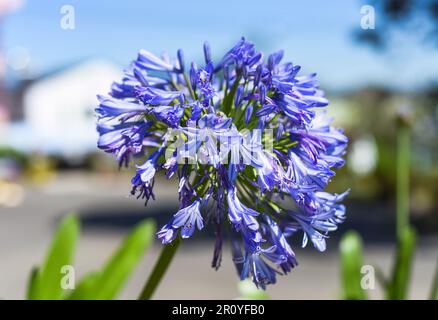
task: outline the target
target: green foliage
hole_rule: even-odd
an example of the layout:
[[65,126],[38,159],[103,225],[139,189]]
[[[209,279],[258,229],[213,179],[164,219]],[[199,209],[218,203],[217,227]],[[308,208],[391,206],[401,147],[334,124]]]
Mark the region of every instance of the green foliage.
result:
[[60,270],[65,265],[71,265],[72,263],[79,231],[79,223],[77,219],[74,215],[69,215],[62,220],[62,221],[53,239],[51,246],[41,267],[32,271],[27,295],[29,299],[45,299],[58,300],[62,298],[63,290],[60,285],[63,275]]
[[37,267],[33,267],[31,271],[28,283],[26,297],[28,299],[33,299],[37,296],[36,287],[37,279],[39,271],[39,268]]
[[71,265],[72,263],[79,231],[79,223],[77,219],[74,215],[68,215],[61,223],[52,241],[52,243],[42,266],[33,268],[29,280],[27,294],[27,299],[112,299],[116,298],[134,269],[151,243],[155,230],[155,224],[150,221],[146,221],[139,224],[125,239],[118,249],[107,262],[101,270],[89,273],[79,280],[75,288],[66,295],[61,286],[61,279],[65,275],[61,273],[61,268],[65,265]]
[[248,300],[267,300],[270,298],[264,290],[258,289],[252,281],[248,279],[245,280],[241,281],[240,280],[238,287],[240,294],[240,295],[239,299]]
[[430,300],[438,300],[438,260],[436,265],[434,278],[431,289],[430,296]]
[[144,253],[152,242],[155,228],[154,222],[143,222],[134,229],[123,242],[117,251],[113,255],[105,265],[100,272],[89,274],[87,278],[81,282],[81,288],[82,293],[74,295],[73,298],[78,299],[93,299],[106,300],[115,299],[134,268],[138,264]]
[[361,239],[357,232],[353,231],[348,231],[343,237],[340,243],[341,270],[342,290],[342,298],[350,300],[360,300],[367,299],[367,295],[361,286],[361,268],[363,264],[362,243]]
[[72,300],[91,300],[96,296],[94,291],[101,275],[100,271],[93,271],[95,272],[90,272],[84,275],[78,282],[75,288],[65,299]]
[[403,230],[398,240],[396,260],[393,269],[392,279],[387,286],[387,298],[398,300],[406,299],[408,290],[411,272],[416,240],[416,233],[412,228],[408,227]]
[[0,158],[8,158],[13,159],[19,163],[20,165],[24,166],[28,164],[28,160],[25,154],[18,151],[10,147],[0,147]]
[[414,229],[410,227],[406,227],[401,233],[398,239],[397,245],[396,258],[391,275],[387,280],[384,276],[380,269],[377,269],[378,273],[377,272],[379,282],[384,290],[386,299],[395,300],[402,300],[408,298],[408,293],[409,283],[412,271],[412,266],[416,242],[416,233]]

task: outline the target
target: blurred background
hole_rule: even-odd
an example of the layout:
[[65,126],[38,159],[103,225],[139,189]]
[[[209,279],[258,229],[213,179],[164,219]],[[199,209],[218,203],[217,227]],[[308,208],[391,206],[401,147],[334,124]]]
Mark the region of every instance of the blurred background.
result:
[[[338,171],[330,186],[330,191],[341,192],[348,188],[352,190],[347,202],[348,219],[328,242],[328,251],[320,254],[310,247],[301,250],[299,241],[294,245],[301,266],[266,291],[275,299],[334,299],[339,297],[338,240],[345,231],[355,229],[363,238],[367,264],[379,264],[386,273],[390,270],[395,238],[396,114],[401,107],[410,113],[411,129],[410,218],[419,235],[410,298],[426,298],[438,253],[438,0],[333,1],[239,1],[223,0],[219,2],[191,1],[71,1],[0,0],[0,298],[23,299],[30,267],[40,262],[59,219],[70,211],[77,212],[83,226],[75,264],[77,274],[83,274],[98,266],[109,256],[125,233],[142,219],[153,216],[161,226],[177,208],[176,186],[162,178],[156,184],[157,199],[144,208],[143,201],[129,198],[131,170],[118,171],[116,161],[97,149],[93,110],[97,103],[96,94],[105,93],[142,47],[160,55],[164,49],[171,54],[183,47],[187,60],[202,60],[202,42],[209,40],[214,58],[218,58],[242,36],[254,42],[259,50],[270,52],[283,48],[286,59],[302,66],[304,72],[318,72],[321,85],[331,100],[329,111],[351,139],[345,167]],[[214,244],[211,236],[198,233],[191,242],[185,240],[155,298],[196,298],[201,299],[238,297],[237,278],[228,249],[224,251],[223,266],[217,272],[209,267]],[[128,284],[122,298],[136,297],[161,247],[157,241]],[[382,298],[382,292],[377,287],[368,294],[373,298]]]

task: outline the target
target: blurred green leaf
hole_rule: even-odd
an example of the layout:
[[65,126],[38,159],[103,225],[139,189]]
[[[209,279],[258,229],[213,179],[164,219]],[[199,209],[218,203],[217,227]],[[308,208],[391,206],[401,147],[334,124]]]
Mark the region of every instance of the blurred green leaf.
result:
[[382,270],[379,266],[375,265],[374,266],[376,278],[378,282],[384,291],[386,292],[387,289],[389,284],[388,285],[388,281],[385,276]]
[[73,300],[90,300],[94,298],[94,292],[97,283],[101,274],[100,272],[90,272],[83,276],[80,280],[71,294],[66,297],[66,299]]
[[26,297],[27,299],[32,300],[37,298],[37,293],[36,291],[37,285],[36,285],[39,272],[39,268],[35,266],[35,267],[32,268],[29,278],[28,283]]
[[79,288],[80,292],[72,294],[70,298],[85,299],[91,299],[108,300],[116,298],[134,268],[138,263],[151,243],[155,232],[155,224],[151,221],[147,221],[139,224],[128,236],[100,272],[88,276],[81,284]]
[[73,214],[68,214],[61,222],[52,241],[51,246],[47,254],[43,264],[37,273],[35,270],[32,272],[28,295],[32,299],[44,299],[57,300],[62,298],[63,292],[61,285],[61,280],[64,275],[61,272],[61,268],[65,265],[71,265],[72,263],[79,231],[79,223],[77,219]]
[[239,299],[250,300],[267,300],[270,298],[269,297],[265,291],[257,288],[251,280],[247,279],[246,280],[240,281],[238,285],[238,289],[240,293],[240,295]]
[[430,299],[433,300],[438,300],[438,262],[437,260],[434,277],[430,294]]
[[342,298],[350,300],[360,300],[367,299],[367,295],[361,286],[361,281],[362,277],[361,270],[363,264],[362,247],[361,239],[358,233],[354,231],[348,231],[342,238],[340,244],[341,271],[342,285]]
[[37,283],[38,299],[61,299],[63,294],[63,290],[61,287],[61,280],[64,275],[61,272],[61,268],[66,265],[71,265],[73,262],[77,241],[79,234],[79,222],[76,216],[70,214],[63,218],[53,239],[44,263],[40,268],[37,279]]
[[407,227],[402,231],[400,236],[398,240],[397,249],[397,255],[393,271],[392,279],[388,287],[387,296],[388,299],[398,300],[402,300],[407,298],[407,294],[411,272],[412,261],[414,253],[416,241],[416,235],[415,231],[411,227]]

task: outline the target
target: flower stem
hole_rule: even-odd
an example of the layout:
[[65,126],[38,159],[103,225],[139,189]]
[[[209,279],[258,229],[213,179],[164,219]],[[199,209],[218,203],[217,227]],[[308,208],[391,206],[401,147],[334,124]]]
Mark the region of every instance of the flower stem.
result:
[[151,298],[162,279],[168,268],[178,248],[181,241],[181,237],[177,237],[171,244],[166,245],[162,248],[160,256],[154,267],[154,268],[140,295],[139,294],[138,300],[148,300]]
[[397,237],[400,238],[409,223],[409,184],[410,162],[410,130],[408,126],[400,123],[397,134],[397,189],[396,193],[397,201]]
[[187,74],[185,72],[183,75],[185,81],[191,97],[196,100],[197,98],[196,94],[191,85],[190,79],[189,78]]

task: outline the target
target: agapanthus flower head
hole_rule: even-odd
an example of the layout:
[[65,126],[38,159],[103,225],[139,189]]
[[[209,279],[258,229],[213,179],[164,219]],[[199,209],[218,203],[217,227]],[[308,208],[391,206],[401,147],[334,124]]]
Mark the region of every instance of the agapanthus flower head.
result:
[[154,179],[158,171],[163,171],[168,179],[178,178],[180,210],[169,217],[169,222],[156,234],[163,244],[169,244],[178,237],[185,239],[202,230],[207,223],[213,224],[216,236],[212,266],[218,269],[222,256],[223,235],[228,235],[232,245],[233,259],[241,279],[250,277],[260,289],[276,282],[276,275],[289,273],[298,263],[290,242],[290,235],[302,233],[304,247],[310,240],[317,250],[324,251],[329,233],[345,220],[345,207],[340,203],[348,193],[331,194],[324,191],[334,173],[333,169],[341,167],[348,140],[341,129],[334,128],[323,110],[329,103],[320,89],[315,74],[299,75],[300,66],[283,61],[284,51],[278,51],[265,57],[252,43],[243,38],[217,62],[213,62],[210,45],[204,43],[204,64],[186,63],[182,49],[178,51],[174,60],[141,50],[120,81],[114,83],[108,96],[99,96],[98,116],[99,148],[115,155],[120,164],[128,165],[134,159],[143,159],[143,163],[137,163],[131,193],[147,201],[154,198]]

